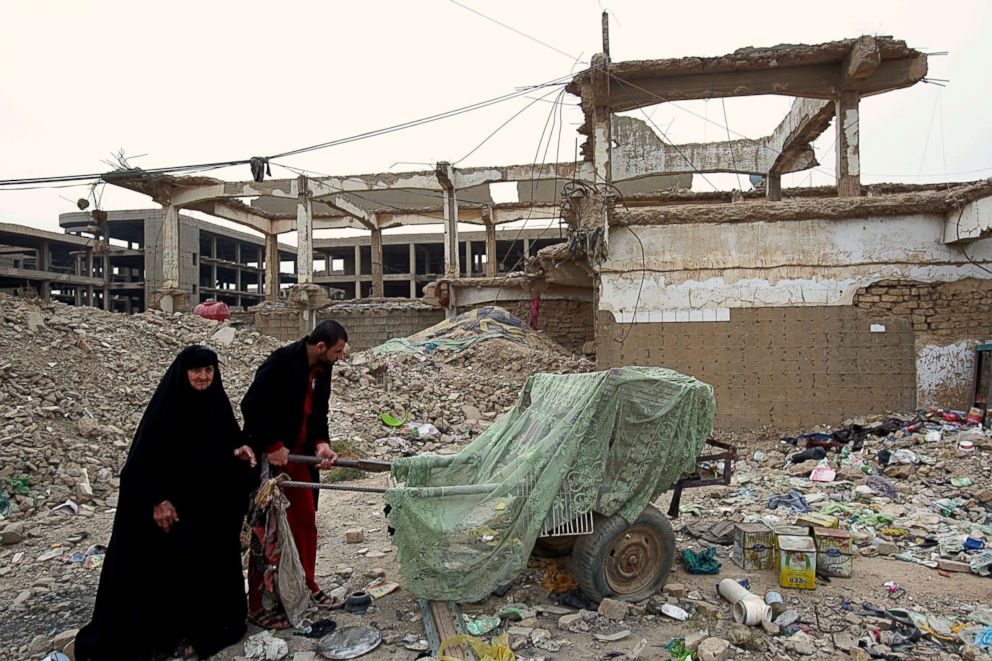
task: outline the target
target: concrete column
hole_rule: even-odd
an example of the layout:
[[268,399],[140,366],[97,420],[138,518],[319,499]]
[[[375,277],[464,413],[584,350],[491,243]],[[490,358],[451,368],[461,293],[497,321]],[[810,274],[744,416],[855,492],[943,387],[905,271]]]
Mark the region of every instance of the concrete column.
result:
[[95,302],[94,299],[94,287],[88,284],[86,294],[86,305],[93,307]]
[[161,240],[162,254],[162,280],[161,289],[180,290],[180,233],[178,208],[170,204],[163,207]]
[[[241,292],[242,290],[242,277],[241,254],[241,244],[239,241],[235,243],[235,260],[237,264],[235,271],[235,281],[236,291]],[[240,305],[240,292],[238,296],[238,305]]]
[[[50,247],[48,241],[43,241],[39,250],[38,257],[38,270],[49,272],[51,264]],[[46,280],[40,283],[39,288],[39,294],[42,300],[46,301],[50,300],[51,286],[51,282]]]
[[210,256],[213,260],[217,258],[217,242],[216,237],[211,237],[210,242]]
[[855,92],[842,92],[836,101],[836,125],[837,129],[836,152],[836,168],[838,197],[860,196],[860,159],[859,136],[859,94]]
[[297,281],[299,285],[307,285],[313,283],[313,221],[312,200],[307,186],[305,177],[301,177],[300,194],[298,198],[296,221],[297,221]]
[[525,237],[524,236],[523,241],[524,259],[521,263],[521,265],[525,265],[526,261],[530,256],[530,243],[529,238]]
[[458,220],[458,210],[456,192],[454,186],[455,175],[451,163],[439,162],[436,167],[436,172],[439,182],[443,188],[444,233],[445,237],[444,249],[445,267],[445,275],[449,277],[458,277],[460,273],[459,259],[458,232],[457,224]]
[[211,263],[210,270],[210,276],[211,280],[209,286],[212,290],[218,288],[217,272],[217,268],[216,263]]
[[410,278],[409,282],[410,288],[410,292],[409,297],[414,300],[417,296],[416,291],[416,276],[417,272],[416,267],[416,247],[414,243],[408,244],[409,256],[409,266]]
[[487,257],[486,268],[486,273],[487,277],[494,278],[497,274],[496,226],[493,224],[488,224],[485,226],[486,232],[486,253]]
[[765,180],[766,194],[766,199],[770,201],[781,201],[782,197],[781,186],[781,175],[777,173],[768,172]]
[[278,300],[280,277],[280,263],[277,234],[265,234],[265,260],[264,264],[265,270],[264,295],[266,301],[274,302]]
[[467,277],[472,277],[473,273],[472,249],[470,240],[466,240],[465,245],[465,258],[466,266],[465,268]]
[[103,309],[108,312],[111,308],[110,301],[110,288],[111,274],[110,259],[109,255],[104,255],[103,260],[104,279],[103,300]]
[[361,280],[362,272],[361,249],[361,245],[356,245],[354,248],[355,264],[355,298],[358,299],[362,296]]
[[372,298],[382,298],[384,295],[383,270],[382,239],[382,231],[374,228],[371,232],[371,249],[372,271]]

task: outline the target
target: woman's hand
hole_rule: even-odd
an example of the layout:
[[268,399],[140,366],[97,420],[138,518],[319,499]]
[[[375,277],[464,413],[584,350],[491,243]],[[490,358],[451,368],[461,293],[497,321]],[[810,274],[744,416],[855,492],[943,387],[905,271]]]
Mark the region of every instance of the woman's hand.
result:
[[243,445],[234,450],[234,456],[244,461],[248,461],[251,467],[256,467],[256,458],[252,449],[247,445]]
[[177,513],[170,501],[166,500],[154,506],[153,515],[155,522],[164,532],[168,533],[173,525],[179,521]]

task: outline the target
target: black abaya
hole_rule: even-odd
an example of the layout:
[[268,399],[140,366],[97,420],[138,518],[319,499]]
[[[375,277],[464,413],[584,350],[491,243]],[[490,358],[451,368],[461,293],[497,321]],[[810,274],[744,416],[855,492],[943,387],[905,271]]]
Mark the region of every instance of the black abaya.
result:
[[[92,621],[77,634],[75,650],[78,661],[136,661],[172,650],[181,640],[192,644],[202,659],[239,640],[245,633],[246,603],[240,553],[240,534],[250,492],[256,481],[248,463],[233,456],[234,450],[243,444],[240,430],[223,387],[215,352],[195,345],[182,350],[164,376],[143,415],[121,474],[118,507],[99,585]],[[172,503],[179,519],[167,534],[155,524],[153,507],[166,500]],[[215,367],[214,381],[206,391],[195,391],[188,381],[187,370],[210,365]]]

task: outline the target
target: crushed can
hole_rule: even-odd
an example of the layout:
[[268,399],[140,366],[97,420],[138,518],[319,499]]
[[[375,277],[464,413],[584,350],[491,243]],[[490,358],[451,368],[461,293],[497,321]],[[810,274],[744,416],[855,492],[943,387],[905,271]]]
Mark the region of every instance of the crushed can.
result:
[[816,589],[816,549],[813,538],[809,537],[787,536],[781,536],[778,541],[779,547],[779,557],[780,587],[794,589]]

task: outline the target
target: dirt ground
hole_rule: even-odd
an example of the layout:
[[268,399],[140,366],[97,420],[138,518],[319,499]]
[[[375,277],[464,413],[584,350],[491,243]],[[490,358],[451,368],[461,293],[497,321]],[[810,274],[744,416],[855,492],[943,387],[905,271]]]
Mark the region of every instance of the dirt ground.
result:
[[[843,602],[854,604],[856,612],[863,603],[920,610],[949,617],[989,603],[989,580],[965,573],[942,576],[935,570],[885,557],[856,557],[853,579],[836,579],[812,592],[780,590],[774,571],[740,571],[728,557],[729,547],[720,547],[720,575],[690,576],[677,561],[668,583],[682,583],[687,591],[696,590],[715,612],[699,611],[688,622],[679,622],[635,608],[622,623],[591,622],[587,632],[560,631],[557,624],[560,613],[539,585],[542,571],[527,569],[504,597],[462,607],[465,614],[494,614],[505,603],[523,603],[538,609],[537,621],[526,624],[550,630],[553,641],[565,641],[559,652],[551,653],[525,645],[515,651],[519,658],[596,660],[619,654],[629,654],[641,643],[641,659],[668,659],[664,644],[700,631],[723,638],[731,637],[730,606],[716,595],[715,584],[722,578],[750,578],[752,591],[760,595],[771,588],[782,591],[787,605],[800,612],[800,621],[818,633],[818,645],[830,640],[832,632],[848,631],[856,640],[865,623],[841,608]],[[106,543],[113,514],[100,512],[70,518],[51,514],[36,521],[38,536],[13,547],[0,547],[0,599],[7,607],[0,625],[0,658],[38,660],[43,655],[27,653],[26,647],[37,635],[50,637],[87,622],[100,572],[37,557],[52,549],[42,540],[67,539],[83,531],[88,537],[73,545],[64,542],[63,549],[82,550],[92,543]],[[317,578],[328,591],[339,586],[351,591],[363,588],[377,574],[402,584],[394,549],[387,535],[382,495],[325,490],[318,515],[320,535]],[[378,600],[373,610],[361,616],[335,611],[329,614],[339,627],[367,623],[382,631],[384,643],[364,659],[415,659],[419,653],[408,648],[403,639],[411,634],[421,641],[425,636],[420,608],[410,594],[401,589]],[[315,649],[316,641],[286,632],[280,632],[291,648],[289,657]],[[713,494],[706,489],[687,491],[682,504],[712,504]],[[918,644],[906,658],[955,658],[923,644]],[[688,546],[698,547],[698,541],[678,531],[690,520],[684,515],[674,522],[680,551]],[[897,600],[889,599],[884,583],[895,579],[907,592]],[[614,633],[626,629],[631,634],[616,642],[597,642],[592,634]],[[347,529],[363,529],[366,540],[356,545],[344,542]],[[213,658],[231,661],[245,654],[240,643]],[[385,486],[386,477],[379,475],[356,482],[363,486]],[[764,651],[743,651],[734,658],[766,658]],[[31,596],[19,608],[12,605],[27,588]],[[841,654],[829,646],[817,658],[832,658]],[[667,512],[668,495],[655,504]],[[252,626],[249,635],[259,632]]]

